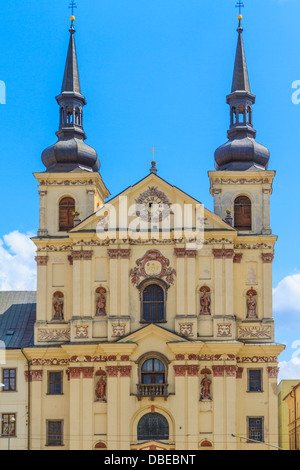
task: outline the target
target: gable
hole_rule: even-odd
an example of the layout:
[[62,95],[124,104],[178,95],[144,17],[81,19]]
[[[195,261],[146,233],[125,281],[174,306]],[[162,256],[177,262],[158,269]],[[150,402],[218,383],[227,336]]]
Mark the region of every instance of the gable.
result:
[[234,229],[205,207],[197,200],[154,174],[150,174],[135,185],[129,187],[119,194],[108,201],[95,213],[90,216],[70,231],[70,235],[85,232],[96,232],[104,238],[111,238],[120,239],[129,237],[138,238],[141,234],[150,232],[171,233],[170,238],[180,238],[180,234],[185,238],[189,238],[189,233],[194,233],[195,229],[207,231],[231,231],[235,233]]
[[172,353],[169,347],[169,343],[179,343],[190,344],[191,341],[168,330],[155,324],[148,324],[148,325],[118,340],[115,344],[122,344],[133,343],[137,345],[137,347],[131,356],[133,360],[137,360],[145,354],[154,353],[158,353],[168,358]]

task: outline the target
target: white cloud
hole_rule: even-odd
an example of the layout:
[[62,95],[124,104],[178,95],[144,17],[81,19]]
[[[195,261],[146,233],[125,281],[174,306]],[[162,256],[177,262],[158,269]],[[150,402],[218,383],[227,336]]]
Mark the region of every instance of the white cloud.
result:
[[278,283],[278,284],[273,290],[273,304],[274,312],[278,313],[295,312],[300,312],[300,273],[296,273],[288,276]]
[[18,231],[13,231],[0,239],[0,290],[36,290],[36,264],[34,259],[36,248],[30,238],[34,235],[30,233],[23,234]]
[[279,362],[279,367],[280,369],[279,374],[278,381],[285,380],[299,380],[300,383],[300,358],[293,358],[289,361],[285,361]]

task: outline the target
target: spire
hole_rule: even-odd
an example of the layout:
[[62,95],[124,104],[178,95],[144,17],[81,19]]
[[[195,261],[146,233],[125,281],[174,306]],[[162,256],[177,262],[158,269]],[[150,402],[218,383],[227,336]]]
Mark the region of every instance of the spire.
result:
[[62,86],[60,95],[56,97],[58,103],[61,111],[59,131],[57,132],[57,136],[61,139],[72,136],[85,140],[86,136],[83,127],[83,106],[87,104],[85,98],[81,93],[75,40],[75,32],[74,23],[75,17],[71,16],[70,38],[69,43]]
[[[253,126],[253,107],[256,97],[251,93],[243,40],[242,36],[243,30],[241,23],[243,15],[239,14],[238,19],[238,39],[235,60],[231,93],[227,98],[227,102],[230,107],[230,127],[227,133],[229,141],[216,150],[215,155],[216,169],[219,170],[243,171],[248,170],[262,170],[267,169],[269,158],[269,150],[255,141],[256,132]],[[238,4],[239,8],[242,5]]]
[[62,86],[61,93],[69,92],[79,94],[81,94],[78,66],[75,41],[74,33],[75,35],[74,21],[75,17],[72,16],[71,19],[70,38],[65,69]]
[[74,24],[75,18],[72,14],[71,19],[70,36],[61,92],[56,98],[60,111],[59,130],[55,133],[58,138],[58,142],[52,146],[44,150],[42,154],[42,160],[48,171],[55,172],[84,171],[98,171],[100,167],[100,163],[96,151],[84,143],[86,136],[83,127],[83,108],[86,104],[86,100],[81,91],[75,42],[75,31]]
[[248,73],[246,60],[243,41],[242,35],[243,31],[241,24],[242,15],[238,15],[239,22],[239,26],[237,30],[238,34],[238,41],[237,45],[235,62],[234,69],[232,87],[231,92],[233,93],[237,91],[243,91],[251,93]]

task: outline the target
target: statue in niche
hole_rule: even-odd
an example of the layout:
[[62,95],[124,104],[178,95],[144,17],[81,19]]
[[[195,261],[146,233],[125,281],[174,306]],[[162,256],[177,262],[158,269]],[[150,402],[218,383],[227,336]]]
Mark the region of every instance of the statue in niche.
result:
[[207,374],[205,374],[201,382],[201,399],[203,400],[207,399],[211,399],[211,394],[210,390],[211,386],[211,381],[208,377]]
[[247,299],[247,318],[257,318],[257,304],[255,296],[257,295],[256,291],[252,289],[250,289],[247,293],[248,298]]
[[205,315],[210,315],[211,313],[210,307],[211,303],[210,294],[209,296],[210,289],[207,287],[203,287],[199,289],[203,294],[200,300],[200,303],[201,307],[200,314]]
[[106,401],[106,397],[107,381],[105,373],[102,373],[100,376],[98,381],[97,382],[95,392],[96,397],[96,401],[104,402]]
[[54,314],[53,319],[58,320],[63,320],[64,318],[63,307],[64,309],[64,297],[62,293],[60,292],[56,292],[53,297],[53,302]]
[[106,289],[104,288],[98,288],[96,291],[97,296],[96,305],[96,316],[105,316],[106,314]]

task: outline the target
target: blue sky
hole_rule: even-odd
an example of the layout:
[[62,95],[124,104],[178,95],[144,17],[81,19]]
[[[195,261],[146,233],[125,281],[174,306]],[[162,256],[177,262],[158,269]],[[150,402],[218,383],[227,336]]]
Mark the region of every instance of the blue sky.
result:
[[[208,209],[213,210],[213,201],[210,195],[207,171],[214,169],[214,150],[226,140],[229,117],[226,95],[230,92],[237,35],[236,0],[77,0],[76,21],[76,40],[82,90],[88,103],[84,110],[84,127],[88,137],[87,143],[96,148],[101,161],[101,175],[113,196],[148,174],[152,146],[156,146],[159,175],[203,202]],[[16,0],[12,2],[2,2],[0,22],[0,79],[6,83],[6,105],[0,105],[1,155],[0,159],[1,185],[0,260],[14,260],[20,253],[16,247],[17,234],[35,233],[38,228],[38,189],[32,173],[44,170],[40,157],[43,149],[56,141],[55,132],[58,127],[58,107],[54,97],[60,93],[69,34],[69,0],[31,1]],[[299,206],[300,106],[292,103],[292,83],[300,78],[300,0],[244,0],[245,6],[243,13],[244,40],[252,92],[257,96],[253,117],[258,141],[270,148],[271,156],[269,169],[276,170],[271,212],[273,232],[279,236],[274,264],[274,295],[280,308],[274,308],[277,325],[276,341],[288,344],[282,359],[289,361],[299,334],[300,295]],[[25,258],[22,262],[32,274],[33,267],[28,265]]]

